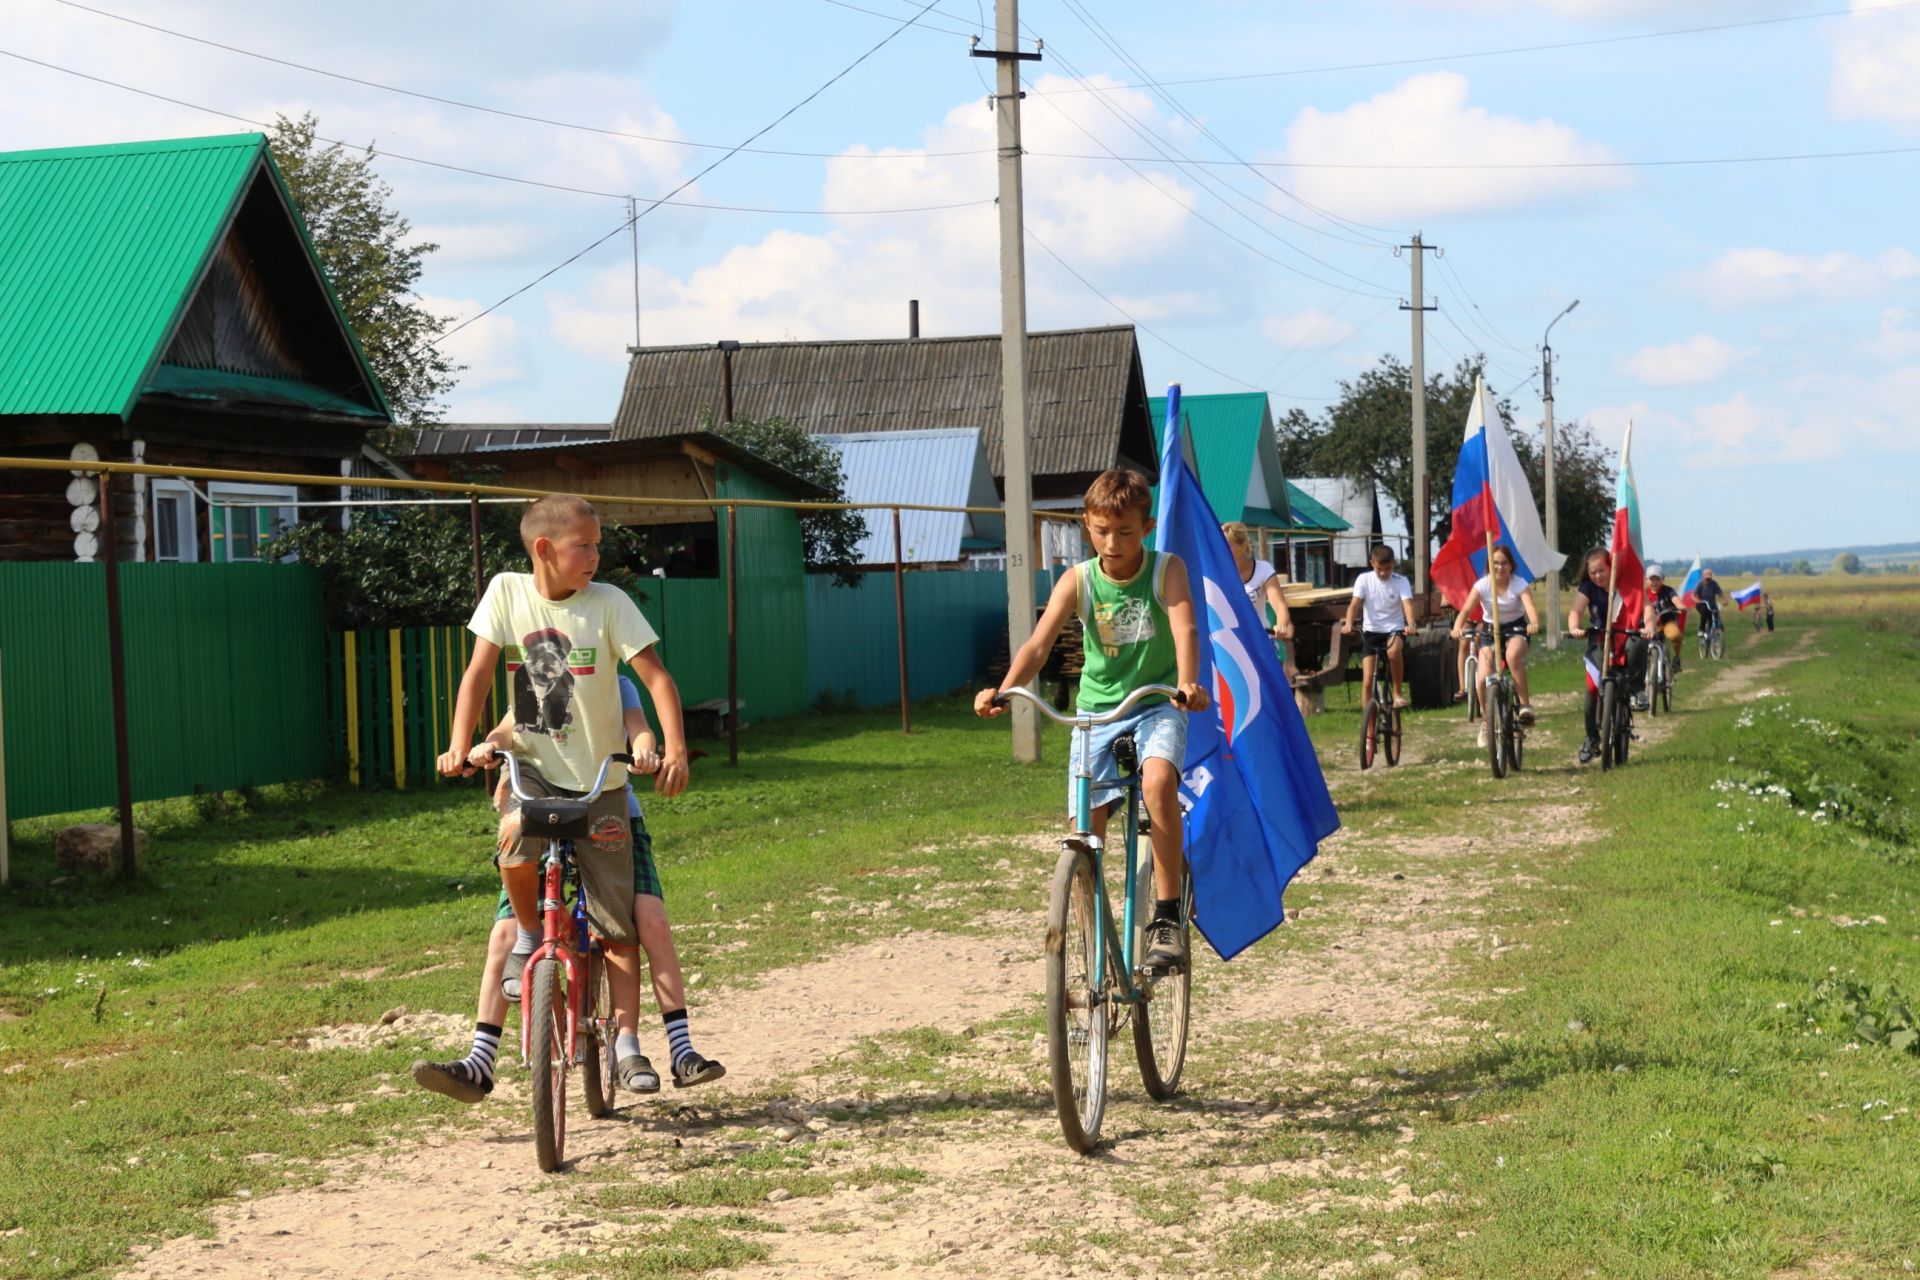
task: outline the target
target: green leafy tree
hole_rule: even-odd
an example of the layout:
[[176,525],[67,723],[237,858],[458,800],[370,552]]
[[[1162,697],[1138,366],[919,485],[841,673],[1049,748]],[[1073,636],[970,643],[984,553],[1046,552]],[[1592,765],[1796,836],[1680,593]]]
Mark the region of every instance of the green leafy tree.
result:
[[[828,502],[846,502],[846,480],[839,453],[795,424],[776,417],[764,419],[738,419],[712,430],[778,467],[825,490]],[[858,543],[867,536],[868,526],[859,510],[804,512],[800,519],[806,563],[810,570],[833,573],[836,585],[855,586],[862,577],[855,569]]]
[[1793,561],[1788,571],[1791,574],[1799,576],[1811,576],[1813,572],[1810,561],[1804,558],[1800,558]]
[[[1412,512],[1412,381],[1409,367],[1390,354],[1353,381],[1342,381],[1339,400],[1317,418],[1292,408],[1276,423],[1276,436],[1286,475],[1328,475],[1372,483],[1404,512]],[[1613,516],[1613,461],[1582,422],[1572,421],[1557,426],[1555,460],[1562,549],[1569,556],[1569,574],[1576,574],[1583,550],[1605,538]],[[1429,378],[1426,391],[1427,423],[1428,511],[1438,549],[1450,531],[1451,485],[1476,378],[1485,365],[1483,355]],[[1497,397],[1493,408],[1509,436],[1534,494],[1542,492],[1544,463],[1540,445],[1531,435],[1513,431],[1514,404]]]
[[361,152],[318,140],[316,117],[307,112],[296,120],[278,114],[268,141],[313,240],[319,259],[394,413],[395,430],[372,443],[390,450],[411,442],[421,424],[437,419],[437,400],[454,385],[459,367],[432,342],[446,331],[449,321],[425,308],[414,291],[428,255],[439,247],[431,242],[411,242],[412,224],[389,204],[393,192],[372,169],[373,147]]
[[1859,556],[1852,552],[1842,552],[1835,556],[1831,566],[1831,572],[1847,574],[1858,574],[1861,570],[1861,561]]

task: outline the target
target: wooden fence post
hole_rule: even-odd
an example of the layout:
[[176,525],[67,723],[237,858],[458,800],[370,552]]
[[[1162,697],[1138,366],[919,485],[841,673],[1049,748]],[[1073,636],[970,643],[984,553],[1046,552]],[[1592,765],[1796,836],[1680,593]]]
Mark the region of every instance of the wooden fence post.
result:
[[346,730],[350,785],[357,787],[361,784],[361,767],[362,759],[359,716],[359,699],[357,647],[357,633],[353,630],[343,631],[344,674],[343,678],[346,712]]
[[101,526],[101,552],[105,574],[107,618],[115,742],[116,792],[120,832],[120,857],[117,873],[122,880],[134,878],[136,870],[130,772],[130,753],[125,654],[117,554],[117,538],[111,498],[112,474],[99,475]]
[[405,742],[404,705],[405,701],[401,630],[397,629],[388,630],[390,673],[390,701],[392,720],[393,762],[393,781],[396,789],[405,789],[407,781]]
[[728,703],[726,715],[730,767],[737,767],[739,714],[737,598],[737,506],[730,504],[727,509],[727,583],[726,590],[728,677]]

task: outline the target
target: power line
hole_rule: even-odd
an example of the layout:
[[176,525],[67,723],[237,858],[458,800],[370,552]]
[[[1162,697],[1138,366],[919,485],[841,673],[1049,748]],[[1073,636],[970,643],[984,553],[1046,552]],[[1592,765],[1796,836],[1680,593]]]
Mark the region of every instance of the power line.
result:
[[[771,149],[735,148],[720,144],[643,134],[524,112],[414,90],[263,53],[192,34],[70,0],[55,0],[59,5],[221,51],[316,75],[446,106],[539,125],[673,147],[731,152],[738,150],[773,156],[834,159],[940,158],[992,154],[989,148],[949,152],[918,152],[848,156],[842,153]],[[964,36],[968,32],[948,32]],[[863,13],[877,12],[860,8]]]
[[612,230],[475,315],[463,321],[423,344],[421,349],[438,345],[456,333],[510,302],[628,228],[661,206],[665,201],[704,177],[758,138],[769,132],[819,96],[916,23],[920,16],[933,8],[938,0],[927,0],[918,13],[899,23],[894,29],[815,89],[742,141],[738,146],[715,159],[672,191],[625,219]]
[[1450,257],[1442,257],[1440,263],[1443,273],[1450,278],[1471,309],[1470,318],[1491,340],[1532,361],[1532,353],[1507,340],[1492,324],[1490,319],[1469,291]]
[[[1228,161],[1188,160],[1183,163],[1205,166],[1247,165],[1257,168],[1315,170],[1434,171],[1574,170],[1717,166],[1920,154],[1920,146],[1732,156],[1594,161],[1449,163],[1258,161]],[[1108,155],[1101,156],[1066,153],[1031,152],[1034,157],[1099,161],[1109,159],[1151,164],[1168,162],[1157,157]]]
[[[1900,0],[1867,9],[1838,9],[1647,32],[1465,52],[1343,64],[1336,64],[1160,81],[1163,86],[1224,83],[1422,65],[1617,44],[1849,16],[1877,14],[1914,7],[1920,0]],[[1037,91],[1035,96],[1054,96],[1084,92],[1085,88]],[[1122,88],[1149,88],[1151,84],[1118,86]]]
[[[376,151],[379,157],[476,177],[567,193],[619,200],[638,199],[679,207],[712,211],[799,216],[858,216],[934,212],[993,204],[992,198],[925,206],[879,209],[823,210],[768,208],[673,200],[670,196],[640,197],[627,193],[597,190],[514,175],[389,151]],[[159,101],[254,126],[265,132],[273,132],[275,124],[134,86],[0,48],[0,55],[84,80]],[[361,149],[360,144],[314,134],[316,141],[355,150]]]
[[[1177,117],[1186,119],[1223,152],[1282,195],[1301,207],[1336,225],[1353,231],[1385,230],[1354,222],[1319,208],[1276,182],[1263,171],[1253,167],[1195,114],[1190,111],[1148,73],[1144,65],[1131,55],[1095,16],[1079,0],[1064,0],[1067,7],[1126,66],[1142,78],[1158,97],[1174,110]],[[1380,247],[1386,247],[1384,242],[1367,236],[1369,242]]]

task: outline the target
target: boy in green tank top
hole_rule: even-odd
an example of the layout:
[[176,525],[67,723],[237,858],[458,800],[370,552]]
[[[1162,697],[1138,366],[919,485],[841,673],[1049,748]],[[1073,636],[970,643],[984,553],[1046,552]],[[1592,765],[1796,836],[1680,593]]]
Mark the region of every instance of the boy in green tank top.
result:
[[[1036,675],[1069,617],[1077,613],[1083,621],[1085,662],[1078,694],[1079,710],[1097,715],[1115,708],[1134,690],[1150,684],[1178,685],[1187,712],[1205,711],[1209,698],[1198,682],[1198,635],[1186,568],[1178,556],[1145,550],[1144,540],[1153,527],[1150,490],[1144,478],[1130,471],[1106,470],[1085,494],[1085,526],[1097,555],[1063,574],[1030,638],[1020,647],[1000,688],[978,691],[975,712],[986,718],[1006,713],[995,701],[1006,688],[1024,685]],[[1141,702],[1127,718],[1091,730],[1092,834],[1104,839],[1108,814],[1119,789],[1100,785],[1119,776],[1111,745],[1124,734],[1135,738],[1143,779],[1143,796],[1151,821],[1156,906],[1147,935],[1146,966],[1161,971],[1187,962],[1179,920],[1183,827],[1177,791],[1185,762],[1186,722],[1182,709],[1158,694]],[[1074,803],[1071,779],[1080,769],[1081,735],[1075,734],[1069,773],[1069,822]]]

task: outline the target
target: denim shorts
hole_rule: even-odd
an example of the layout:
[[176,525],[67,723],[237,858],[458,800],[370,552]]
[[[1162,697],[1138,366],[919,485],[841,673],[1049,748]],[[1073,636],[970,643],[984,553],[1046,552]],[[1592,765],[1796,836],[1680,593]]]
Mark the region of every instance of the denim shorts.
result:
[[[1163,702],[1145,707],[1113,723],[1092,727],[1090,734],[1093,756],[1090,807],[1096,809],[1123,794],[1121,788],[1100,786],[1101,782],[1117,779],[1120,774],[1110,746],[1121,735],[1133,735],[1141,763],[1150,758],[1164,759],[1183,772],[1187,735],[1187,713],[1172,703]],[[1076,730],[1072,735],[1067,797],[1068,821],[1076,821],[1076,779],[1082,767],[1082,735]]]

